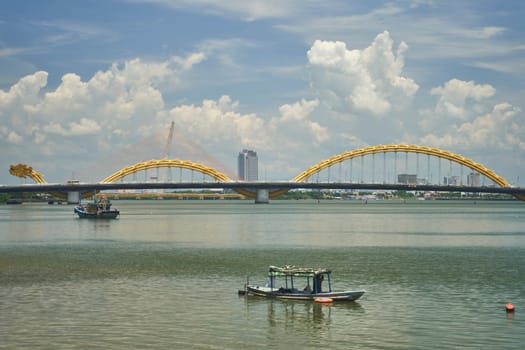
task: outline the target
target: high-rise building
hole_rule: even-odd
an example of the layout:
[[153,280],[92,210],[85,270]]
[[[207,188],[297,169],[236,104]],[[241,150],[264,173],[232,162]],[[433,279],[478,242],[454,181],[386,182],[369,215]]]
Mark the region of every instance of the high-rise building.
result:
[[449,177],[444,177],[444,185],[455,186],[460,185],[460,177],[458,176],[447,176]]
[[251,181],[258,181],[258,160],[257,153],[254,151],[245,149],[239,153],[238,158],[238,176],[240,180]]
[[472,187],[476,186],[477,187],[481,186],[480,185],[480,175],[479,173],[471,172],[467,177],[467,184]]

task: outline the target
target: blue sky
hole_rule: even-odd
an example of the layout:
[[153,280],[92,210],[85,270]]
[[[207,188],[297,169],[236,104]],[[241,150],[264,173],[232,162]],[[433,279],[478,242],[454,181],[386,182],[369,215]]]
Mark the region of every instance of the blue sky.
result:
[[73,176],[85,180],[99,180],[123,166],[154,158],[161,158],[171,120],[175,122],[176,132],[170,154],[173,158],[189,159],[235,173],[237,153],[245,147],[258,152],[261,171],[268,180],[288,180],[319,161],[348,150],[376,144],[409,143],[437,147],[463,155],[487,166],[514,183],[525,184],[525,50],[524,3],[517,1],[346,1],[332,0],[289,1],[142,0],[0,2],[0,134],[0,183],[19,183],[8,172],[9,164],[26,163],[43,173],[49,182],[60,182]]

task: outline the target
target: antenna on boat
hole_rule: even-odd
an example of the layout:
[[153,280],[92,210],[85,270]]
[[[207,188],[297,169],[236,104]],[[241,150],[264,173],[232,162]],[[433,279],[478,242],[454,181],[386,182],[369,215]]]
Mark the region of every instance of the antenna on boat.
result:
[[242,290],[238,290],[238,295],[246,295],[247,293],[247,291],[249,283],[249,275],[246,275],[246,281],[244,285],[244,289]]

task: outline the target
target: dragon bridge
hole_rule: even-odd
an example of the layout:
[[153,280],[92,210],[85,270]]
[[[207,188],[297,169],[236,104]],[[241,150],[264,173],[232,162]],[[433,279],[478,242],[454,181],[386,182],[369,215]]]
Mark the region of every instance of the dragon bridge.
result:
[[[448,160],[466,167],[483,175],[501,187],[511,187],[511,184],[506,180],[481,164],[455,153],[431,147],[407,144],[390,144],[384,145],[369,146],[344,152],[333,156],[321,161],[305,170],[291,180],[296,183],[305,182],[312,176],[334,165],[353,158],[382,153],[400,152],[422,154]],[[228,176],[221,172],[205,165],[187,160],[167,159],[153,159],[125,167],[103,179],[100,183],[113,183],[130,175],[142,171],[153,169],[174,167],[196,171],[209,176],[220,182],[230,182],[232,181]],[[10,167],[10,174],[21,177],[29,177],[37,183],[46,183],[41,173],[23,164]],[[239,193],[250,198],[256,198],[256,191],[244,189],[234,189]],[[269,198],[274,198],[288,191],[289,189],[270,190],[269,191]],[[515,195],[518,199],[525,200],[525,196],[519,195]],[[90,196],[87,192],[86,196]]]

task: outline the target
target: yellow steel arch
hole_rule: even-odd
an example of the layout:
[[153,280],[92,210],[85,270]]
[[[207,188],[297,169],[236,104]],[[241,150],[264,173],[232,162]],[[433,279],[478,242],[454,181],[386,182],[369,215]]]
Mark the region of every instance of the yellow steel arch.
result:
[[107,177],[100,182],[105,183],[110,183],[115,182],[131,174],[149,169],[163,167],[175,167],[198,171],[219,181],[230,182],[230,178],[221,172],[207,166],[187,160],[167,159],[160,159],[156,160],[151,160],[140,162],[130,166],[125,167]]
[[[137,172],[160,167],[175,167],[198,171],[206,175],[208,175],[219,181],[226,182],[231,182],[232,180],[226,175],[219,171],[205,165],[186,160],[168,159],[160,159],[156,160],[149,160],[144,162],[140,162],[123,168],[107,177],[100,182],[107,183],[115,182],[127,176]],[[256,193],[252,191],[244,189],[233,189],[238,193],[247,197],[252,198],[256,198]],[[276,192],[270,192],[270,198],[273,198],[278,195],[287,192],[287,190]]]
[[339,154],[322,161],[304,171],[295,177],[292,181],[297,182],[302,182],[322,170],[340,162],[361,156],[379,153],[392,152],[402,152],[426,154],[449,160],[458,163],[478,172],[490,179],[495,183],[502,187],[509,187],[512,185],[506,180],[481,164],[473,161],[458,154],[432,147],[407,144],[389,144],[385,145],[368,146]]

